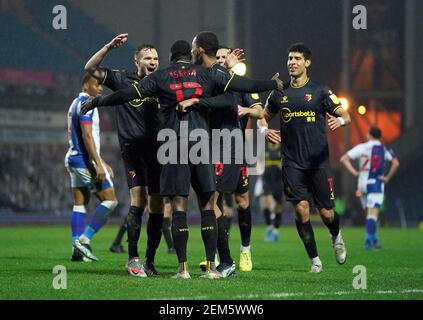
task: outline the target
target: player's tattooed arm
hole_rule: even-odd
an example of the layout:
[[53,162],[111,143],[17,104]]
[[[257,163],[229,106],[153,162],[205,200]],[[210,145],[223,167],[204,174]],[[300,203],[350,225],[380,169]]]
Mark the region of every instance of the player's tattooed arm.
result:
[[101,83],[103,83],[105,79],[106,75],[106,71],[100,65],[106,56],[111,50],[116,48],[120,46],[126,42],[128,38],[128,33],[124,33],[118,35],[92,56],[88,61],[85,66],[85,71],[96,79]]

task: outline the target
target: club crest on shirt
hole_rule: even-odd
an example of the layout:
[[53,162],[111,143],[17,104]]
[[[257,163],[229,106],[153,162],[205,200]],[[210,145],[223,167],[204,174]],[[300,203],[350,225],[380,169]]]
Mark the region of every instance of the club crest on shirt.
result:
[[135,170],[131,170],[128,172],[128,176],[130,179],[134,179],[136,175],[136,171]]
[[292,190],[288,185],[285,189],[286,193],[290,195],[292,195]]

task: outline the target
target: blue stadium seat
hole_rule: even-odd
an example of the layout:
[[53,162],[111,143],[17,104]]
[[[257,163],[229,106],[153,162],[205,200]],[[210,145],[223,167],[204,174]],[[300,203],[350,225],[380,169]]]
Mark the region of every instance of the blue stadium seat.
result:
[[[52,25],[54,15],[51,10],[58,4],[55,0],[44,0],[42,1],[25,1],[25,7],[31,14],[32,22],[24,21],[14,12],[0,13],[0,28],[7,31],[0,34],[0,40],[8,46],[2,46],[2,58],[0,62],[0,67],[4,68],[8,67],[13,68],[51,71],[55,72],[76,73],[81,74],[85,63],[91,55],[95,53],[99,48],[112,39],[114,35],[107,31],[104,27],[97,24],[67,1],[59,2],[67,8],[67,30],[55,30]],[[118,69],[135,69],[132,60],[134,48],[127,44],[106,58],[105,65]]]

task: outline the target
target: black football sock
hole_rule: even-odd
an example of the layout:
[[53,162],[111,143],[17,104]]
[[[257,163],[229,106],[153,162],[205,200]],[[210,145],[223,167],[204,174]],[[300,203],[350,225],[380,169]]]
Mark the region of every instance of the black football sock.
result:
[[214,262],[216,252],[218,233],[216,218],[213,210],[208,210],[201,212],[201,233],[206,253],[206,260]]
[[270,226],[271,224],[271,211],[268,209],[264,209],[264,212],[263,210],[265,220],[266,226]]
[[163,220],[162,230],[168,249],[172,249],[174,248],[171,230],[171,221],[170,217],[164,217]]
[[230,252],[228,240],[228,232],[227,221],[226,217],[223,215],[216,219],[217,223],[218,233],[217,243],[217,247],[221,263],[228,263],[232,264],[233,261],[230,255]]
[[250,207],[249,205],[246,209],[238,208],[238,219],[241,237],[241,240],[242,246],[247,247],[250,245],[251,233],[252,225],[252,221]]
[[339,233],[339,216],[335,211],[333,219],[329,219],[323,218],[322,219],[324,223],[328,228],[330,233],[333,237],[336,237]]
[[226,217],[227,223],[226,222],[227,226],[228,238],[229,238],[231,226],[232,224],[232,217]]
[[187,219],[186,212],[182,211],[174,211],[172,218],[172,234],[173,240],[179,263],[187,262],[187,244],[189,236],[189,231],[187,223]]
[[277,229],[280,227],[281,220],[282,214],[283,213],[277,213],[275,214],[274,223],[274,228]]
[[155,257],[156,251],[160,243],[162,231],[163,214],[157,214],[153,213],[152,215],[150,212],[147,227],[147,241],[146,258],[148,262],[153,262]]
[[310,259],[312,259],[318,256],[316,243],[315,241],[314,232],[311,225],[310,220],[305,223],[302,223],[296,219],[297,220],[295,220],[298,233],[304,244],[304,246]]
[[136,206],[130,206],[129,212],[127,218],[128,245],[128,250],[129,258],[131,259],[139,256],[138,251],[138,241],[140,237],[140,234],[142,222],[142,217],[144,208],[134,207]]

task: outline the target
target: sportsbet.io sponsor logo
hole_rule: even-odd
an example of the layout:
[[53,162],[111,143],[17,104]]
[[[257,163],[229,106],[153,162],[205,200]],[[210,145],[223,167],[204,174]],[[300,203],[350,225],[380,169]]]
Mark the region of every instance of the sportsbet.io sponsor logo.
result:
[[158,98],[152,97],[147,97],[143,99],[138,98],[133,100],[129,102],[130,105],[134,107],[139,107],[143,105],[145,101],[146,102],[154,102],[159,103],[159,102]]
[[283,108],[282,109],[282,119],[285,123],[289,123],[293,118],[297,118],[302,117],[306,118],[306,122],[315,122],[316,120],[316,114],[315,112],[311,110],[307,111],[298,111],[292,112],[289,108],[285,107]]
[[[147,97],[142,99],[140,98],[133,99],[133,100],[128,102],[130,105],[136,108],[140,107],[141,106],[146,102],[151,102],[159,104],[159,99],[155,97]],[[135,80],[134,80],[132,84],[133,86],[137,86],[139,81]]]

